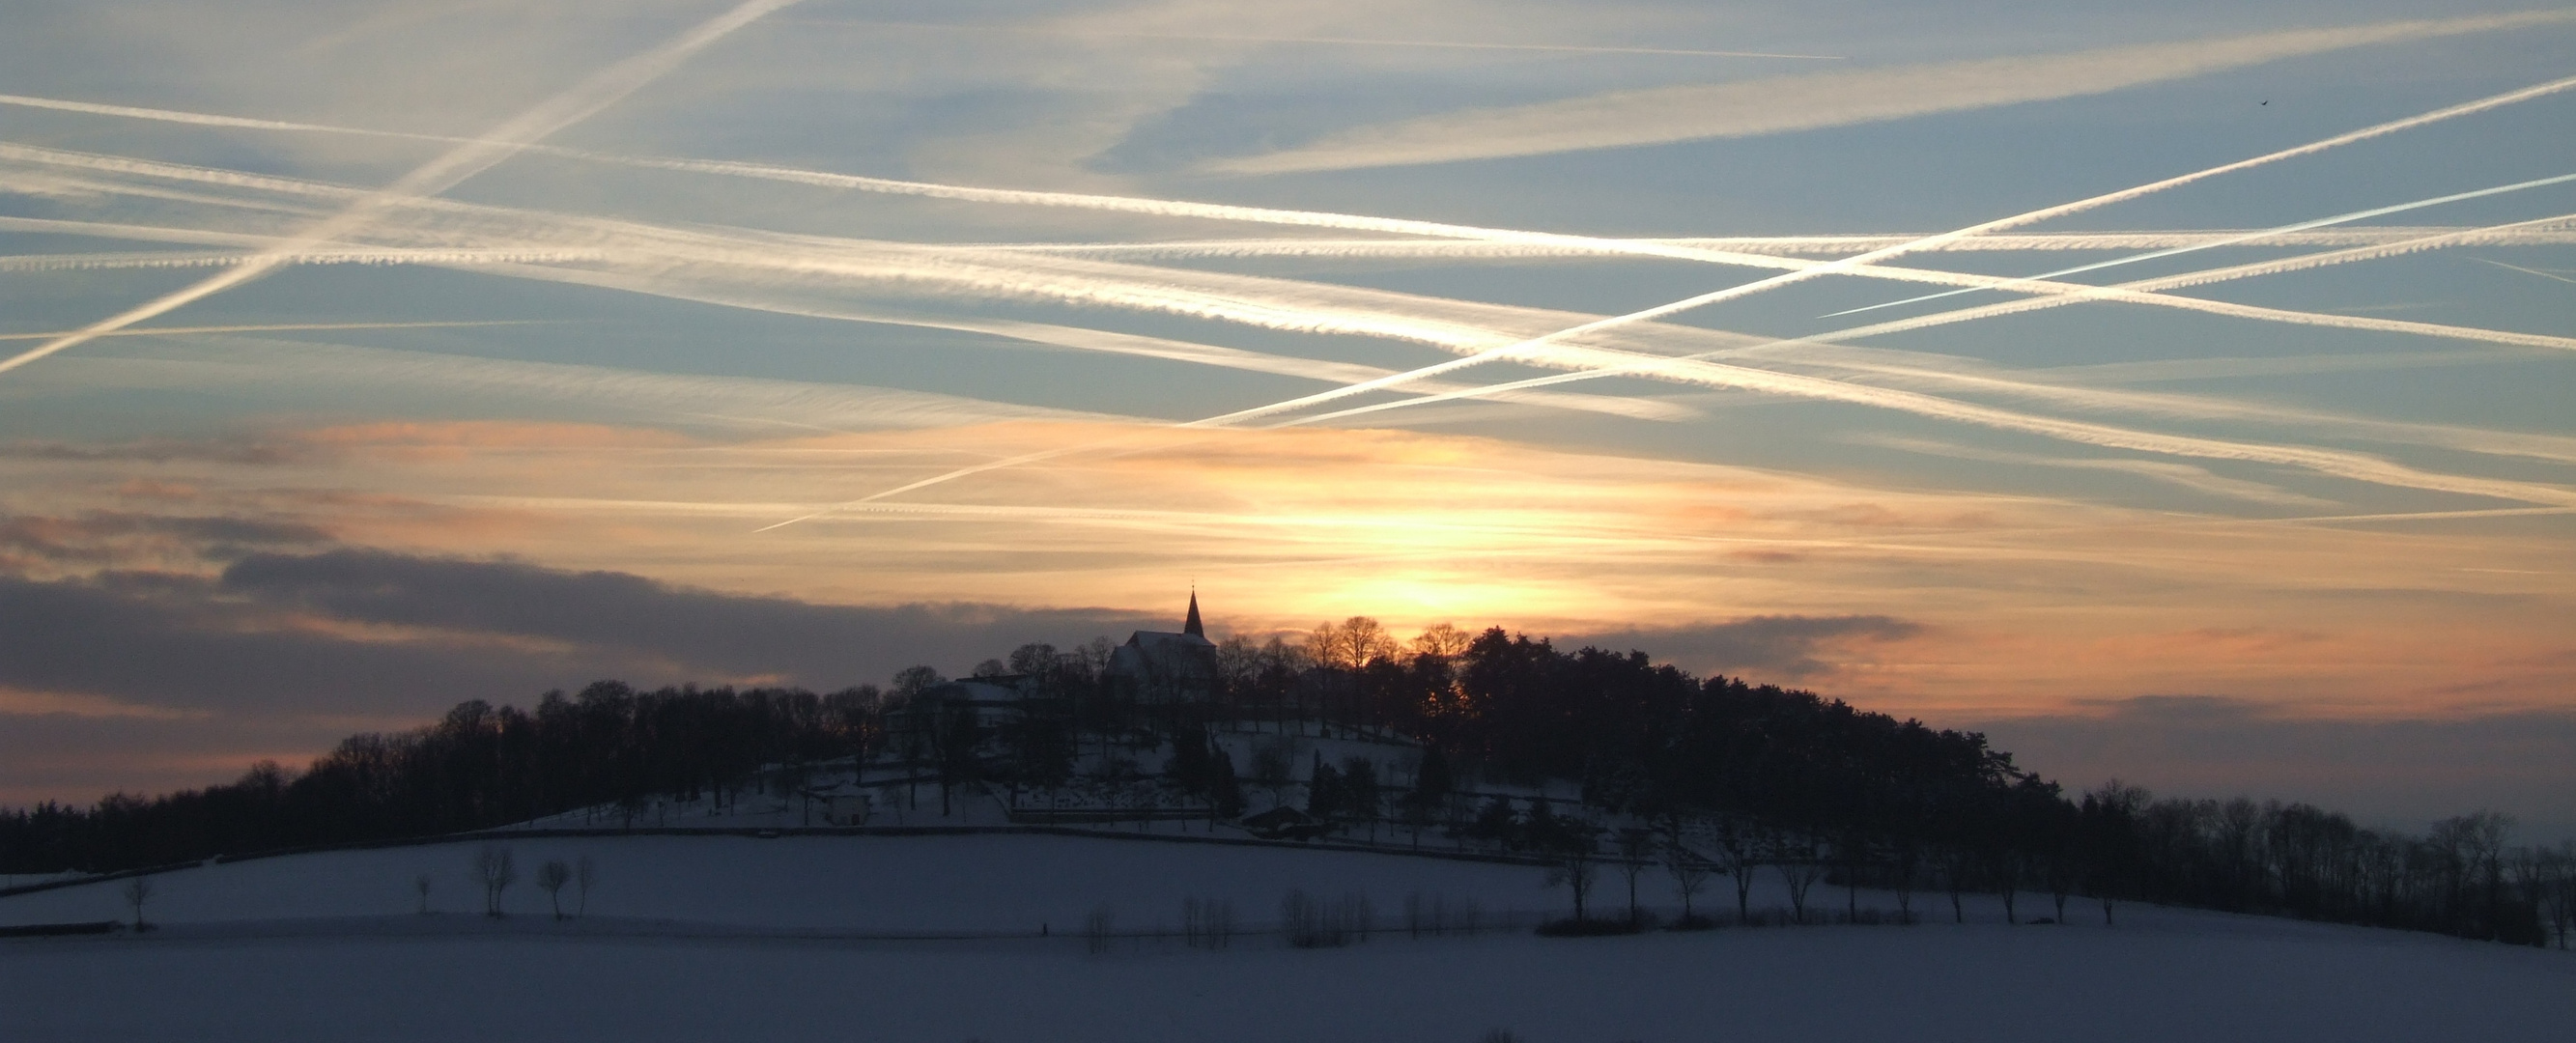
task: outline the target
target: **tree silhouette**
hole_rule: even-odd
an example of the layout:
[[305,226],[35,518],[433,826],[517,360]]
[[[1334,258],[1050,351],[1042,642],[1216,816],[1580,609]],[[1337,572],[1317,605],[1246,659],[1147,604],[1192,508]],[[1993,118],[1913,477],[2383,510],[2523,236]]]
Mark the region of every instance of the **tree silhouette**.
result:
[[541,866],[534,881],[548,894],[554,920],[564,920],[560,899],[561,890],[572,881],[574,875],[571,866],[560,860],[549,860]]
[[478,849],[472,864],[473,876],[483,889],[486,915],[495,918],[503,916],[502,902],[503,894],[518,879],[513,856],[507,845],[487,844]]

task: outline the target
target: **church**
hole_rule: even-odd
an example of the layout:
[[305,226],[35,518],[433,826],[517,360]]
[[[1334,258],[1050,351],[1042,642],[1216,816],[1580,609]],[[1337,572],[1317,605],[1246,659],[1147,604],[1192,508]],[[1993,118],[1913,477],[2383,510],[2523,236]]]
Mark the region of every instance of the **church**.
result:
[[1106,669],[1111,679],[1128,696],[1143,702],[1169,702],[1205,699],[1213,692],[1218,676],[1216,646],[1206,638],[1197,598],[1193,589],[1182,629],[1177,632],[1135,630],[1127,641],[1113,651]]

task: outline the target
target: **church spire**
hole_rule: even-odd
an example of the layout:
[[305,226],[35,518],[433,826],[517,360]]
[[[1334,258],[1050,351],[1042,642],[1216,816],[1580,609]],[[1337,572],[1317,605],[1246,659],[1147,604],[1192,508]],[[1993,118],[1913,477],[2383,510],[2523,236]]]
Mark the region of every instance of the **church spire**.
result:
[[1188,610],[1183,632],[1192,636],[1205,637],[1203,625],[1193,585],[1191,592]]

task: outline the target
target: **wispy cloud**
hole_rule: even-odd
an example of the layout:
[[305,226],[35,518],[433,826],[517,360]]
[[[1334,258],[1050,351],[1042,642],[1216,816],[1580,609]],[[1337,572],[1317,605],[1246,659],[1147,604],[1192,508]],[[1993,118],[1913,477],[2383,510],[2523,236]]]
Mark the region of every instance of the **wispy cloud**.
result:
[[1469,110],[1343,131],[1305,145],[1258,155],[1212,160],[1200,165],[1206,171],[1236,174],[1272,174],[1446,162],[1788,132],[2087,95],[2354,47],[2556,24],[2576,19],[2576,12],[2538,11],[2521,14],[2381,23],[2054,54],[1806,74],[1737,82],[1634,90],[1517,107]]

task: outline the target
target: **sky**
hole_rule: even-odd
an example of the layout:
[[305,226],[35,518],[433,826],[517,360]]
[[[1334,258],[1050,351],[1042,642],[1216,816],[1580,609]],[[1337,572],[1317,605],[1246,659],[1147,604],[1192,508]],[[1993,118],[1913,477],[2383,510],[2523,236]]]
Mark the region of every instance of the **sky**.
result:
[[353,731],[410,727],[469,697],[516,703],[593,680],[843,688],[922,661],[953,674],[1015,646],[1170,626],[1194,584],[1215,632],[1267,637],[1362,613],[1405,633],[1442,621],[1626,649],[1986,734],[2075,788],[2116,776],[2169,795],[2306,799],[2401,829],[2479,807],[2515,813],[2537,835],[2576,826],[2576,134],[2576,10],[2497,3],[1370,3],[379,0],[39,0],[0,13],[0,803],[221,782],[264,756],[298,764]]

